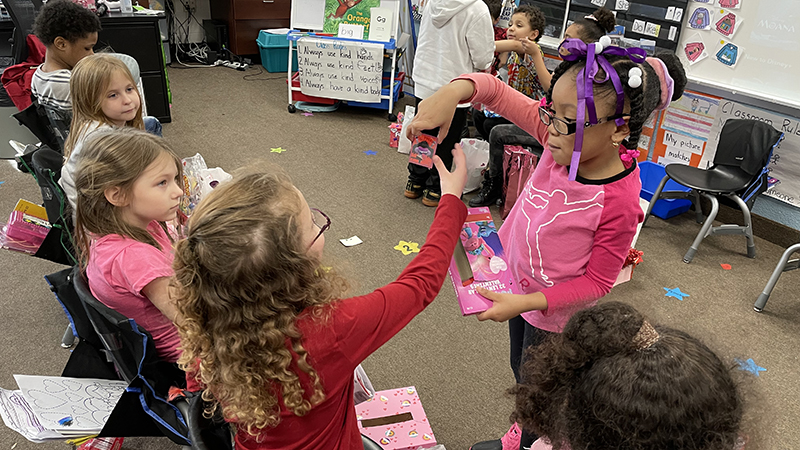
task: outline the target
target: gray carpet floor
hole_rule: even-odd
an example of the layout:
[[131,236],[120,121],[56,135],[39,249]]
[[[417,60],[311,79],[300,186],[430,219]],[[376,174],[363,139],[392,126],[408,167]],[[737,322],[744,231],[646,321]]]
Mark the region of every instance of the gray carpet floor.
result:
[[[393,280],[412,258],[392,249],[401,240],[423,243],[434,211],[403,196],[407,158],[388,146],[386,111],[343,107],[334,113],[288,114],[285,76],[265,74],[245,80],[242,72],[222,68],[169,70],[174,102],[172,123],[164,125],[164,135],[182,158],[200,152],[210,166],[220,166],[229,171],[261,161],[283,166],[310,203],[332,217],[332,227],[326,235],[326,257],[353,278],[353,294],[366,293]],[[749,449],[800,449],[798,349],[800,342],[800,306],[796,294],[800,271],[786,273],[779,282],[763,315],[753,312],[752,306],[784,249],[758,237],[756,260],[744,257],[745,241],[738,236],[714,236],[704,242],[693,263],[684,265],[681,258],[699,229],[691,213],[665,221],[654,217],[642,231],[637,247],[644,252],[644,262],[634,271],[633,280],[617,287],[604,299],[631,303],[655,322],[682,329],[702,339],[728,363],[739,382],[748,407],[743,432],[750,436]],[[448,279],[435,302],[363,364],[377,389],[416,386],[438,441],[450,449],[466,449],[474,442],[501,436],[507,428],[512,405],[505,392],[514,382],[508,363],[507,324],[480,323],[473,317],[461,317]],[[58,346],[67,321],[41,276],[61,269],[55,264],[7,251],[0,251],[0,388],[16,388],[12,374],[59,375],[70,354]],[[32,178],[4,163],[0,167],[0,210],[6,215],[19,197],[39,202],[41,196]],[[64,443],[33,444],[5,427],[0,427],[0,450],[64,449]],[[138,438],[125,440],[125,449],[160,449],[176,447],[164,438]],[[758,377],[737,369],[734,358],[752,359],[766,370]],[[4,110],[0,123],[4,142],[15,128]],[[678,288],[691,295],[682,301],[665,296],[664,288]],[[345,249],[337,240],[358,235],[365,243]],[[279,146],[287,150],[281,154],[270,151]],[[733,267],[728,272],[720,267],[722,262]]]

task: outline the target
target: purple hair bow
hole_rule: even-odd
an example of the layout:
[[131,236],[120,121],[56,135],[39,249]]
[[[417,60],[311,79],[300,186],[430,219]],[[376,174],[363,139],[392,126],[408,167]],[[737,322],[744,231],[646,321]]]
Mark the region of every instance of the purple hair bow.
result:
[[[586,62],[585,68],[579,72],[576,79],[578,102],[577,115],[576,120],[577,124],[576,135],[569,173],[569,181],[575,181],[582,148],[585,122],[595,125],[598,121],[593,96],[593,83],[605,83],[610,78],[617,94],[616,115],[620,116],[623,112],[624,106],[624,91],[621,80],[613,67],[607,60],[605,56],[626,56],[634,62],[639,64],[645,62],[646,50],[639,48],[622,48],[608,45],[611,41],[604,36],[599,42],[588,44],[578,39],[565,39],[559,47],[559,52],[562,58],[567,61],[574,61],[585,58]],[[624,118],[618,117],[615,121],[618,127],[625,123]],[[605,73],[605,77],[601,79],[596,79],[601,67]]]

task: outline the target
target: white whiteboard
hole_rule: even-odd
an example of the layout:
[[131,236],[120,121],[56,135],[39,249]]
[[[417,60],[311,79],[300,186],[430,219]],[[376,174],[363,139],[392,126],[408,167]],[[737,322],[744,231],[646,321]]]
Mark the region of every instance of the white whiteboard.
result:
[[324,23],[325,0],[292,0],[291,9],[291,20],[290,25],[292,29],[315,30],[322,30]]
[[[800,0],[740,0],[741,8],[730,10],[740,18],[740,27],[729,40],[741,49],[736,67],[731,68],[717,61],[715,56],[721,47],[720,41],[725,38],[713,28],[721,16],[717,0],[706,3],[690,0],[687,12],[684,16],[684,25],[678,50],[690,81],[747,96],[800,109],[800,31]],[[696,33],[700,33],[709,56],[691,66],[684,52],[684,46]],[[697,7],[707,7],[713,14],[710,30],[697,31],[688,25]]]

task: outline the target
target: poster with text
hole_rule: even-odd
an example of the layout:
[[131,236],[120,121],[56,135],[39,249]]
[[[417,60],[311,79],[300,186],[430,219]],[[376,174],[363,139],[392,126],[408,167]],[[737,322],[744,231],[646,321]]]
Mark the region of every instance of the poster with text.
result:
[[706,146],[706,142],[711,133],[718,113],[720,98],[692,91],[685,91],[683,96],[670,104],[666,111],[662,114],[656,134],[652,160],[661,164],[679,163],[698,167],[703,156]]
[[345,24],[362,25],[364,28],[364,35],[360,38],[365,39],[368,37],[370,21],[371,9],[380,7],[380,0],[326,0],[323,32],[337,35],[339,31],[339,24]]

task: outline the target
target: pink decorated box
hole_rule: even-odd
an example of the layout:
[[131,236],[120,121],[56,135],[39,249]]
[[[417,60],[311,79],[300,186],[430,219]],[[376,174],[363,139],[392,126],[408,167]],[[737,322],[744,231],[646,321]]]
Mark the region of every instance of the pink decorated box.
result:
[[435,446],[436,441],[415,388],[414,386],[376,392],[372,398],[355,406],[360,432],[377,443],[385,450],[412,450],[428,448]]

